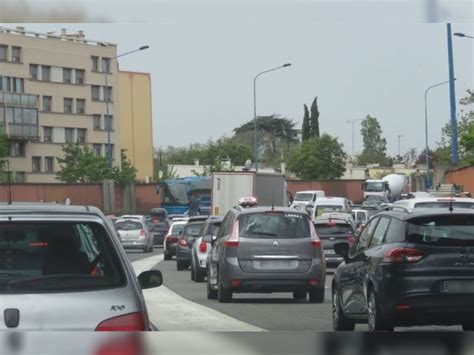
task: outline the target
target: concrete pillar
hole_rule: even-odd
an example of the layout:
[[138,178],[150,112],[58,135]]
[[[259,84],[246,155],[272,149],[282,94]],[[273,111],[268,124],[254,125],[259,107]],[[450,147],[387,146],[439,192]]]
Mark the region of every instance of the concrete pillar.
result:
[[114,181],[112,180],[104,180],[102,183],[102,194],[103,204],[102,209],[105,214],[110,214],[115,212],[115,188]]

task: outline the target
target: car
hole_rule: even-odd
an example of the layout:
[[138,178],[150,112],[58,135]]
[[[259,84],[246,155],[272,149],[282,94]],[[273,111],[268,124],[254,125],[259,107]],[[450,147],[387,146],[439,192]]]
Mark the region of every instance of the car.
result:
[[377,208],[378,207],[382,204],[386,204],[391,202],[390,201],[387,197],[375,195],[369,195],[363,202],[362,206],[365,207],[373,207]]
[[322,215],[323,213],[334,212],[351,213],[351,208],[348,199],[341,197],[319,197],[314,204],[307,204],[306,209],[311,216],[313,220]]
[[184,221],[179,220],[172,223],[164,240],[163,247],[164,260],[171,260],[172,256],[176,256],[176,249],[178,241],[179,236],[187,222],[188,221]]
[[191,249],[195,241],[198,237],[203,226],[206,220],[197,220],[195,221],[188,221],[181,232],[179,236],[176,248],[176,262],[177,270],[181,271],[190,267],[191,263]]
[[148,227],[146,222],[144,220],[137,218],[127,218],[119,218],[115,223],[115,228],[118,234],[123,247],[126,249],[141,249],[145,253],[153,252],[153,238]]
[[170,223],[166,220],[162,221],[156,220],[151,220],[146,222],[153,238],[153,244],[155,245],[159,245],[163,246],[165,237],[167,234],[170,227]]
[[452,207],[461,208],[474,209],[474,199],[470,198],[456,197],[416,197],[412,199],[401,200],[394,202],[391,207],[392,208],[400,207],[408,209],[421,208],[440,208],[444,207],[447,208],[452,205]]
[[371,218],[354,246],[350,249],[347,243],[336,243],[333,250],[344,257],[344,262],[339,265],[335,272],[332,283],[332,301],[333,329],[338,330],[354,330],[355,323],[368,323],[370,331],[384,330],[391,331],[397,326],[436,325],[462,325],[464,330],[474,330],[474,239],[474,210],[459,208],[427,209],[422,208],[411,211],[395,210],[381,212]]
[[137,278],[126,254],[122,247],[112,224],[97,207],[41,203],[14,203],[0,205],[0,268],[1,272],[0,291],[2,302],[2,320],[0,330],[33,331],[37,330],[98,331],[146,331],[151,329],[145,301],[141,290],[159,286],[162,282],[161,272],[157,270],[144,271]]
[[212,246],[212,241],[216,239],[219,228],[222,223],[223,217],[210,217],[205,223],[203,227],[200,232],[199,236],[193,244],[191,258],[192,256],[191,265],[191,280],[197,282],[203,282],[205,277],[207,273],[207,257],[208,253]]
[[324,302],[326,266],[321,241],[317,235],[309,217],[306,213],[293,208],[269,207],[260,207],[244,208],[240,206],[235,206],[225,216],[207,260],[207,299],[216,299],[220,302],[231,302],[234,293],[254,293],[291,292],[295,300],[305,300],[309,292],[310,302],[319,303]]
[[189,218],[189,216],[185,214],[169,214],[168,217],[169,221],[173,222],[178,221],[187,221]]
[[352,212],[352,213],[356,223],[356,225],[363,225],[368,221],[369,217],[369,213],[367,210],[361,209],[354,209],[353,207]]
[[168,214],[166,209],[162,208],[152,208],[150,212],[150,216],[151,220],[155,221],[156,220],[160,222],[169,220],[168,219]]
[[322,190],[309,190],[305,191],[300,191],[296,192],[294,199],[290,206],[291,207],[301,207],[303,210],[309,204],[313,204],[316,202],[317,198],[324,197],[325,197],[325,192]]
[[348,219],[339,219],[330,216],[326,217],[322,216],[313,221],[318,237],[322,240],[326,265],[334,267],[338,265],[343,261],[343,257],[334,251],[334,244],[335,244],[341,241],[346,241],[353,245],[356,240],[356,233],[353,225]]

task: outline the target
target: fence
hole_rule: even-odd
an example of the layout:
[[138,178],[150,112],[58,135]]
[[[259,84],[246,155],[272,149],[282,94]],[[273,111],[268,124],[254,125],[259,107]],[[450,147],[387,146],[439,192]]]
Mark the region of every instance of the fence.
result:
[[445,179],[447,184],[454,184],[463,186],[465,192],[470,192],[474,197],[474,166],[466,166],[468,167],[463,167],[456,169],[449,170],[445,172]]

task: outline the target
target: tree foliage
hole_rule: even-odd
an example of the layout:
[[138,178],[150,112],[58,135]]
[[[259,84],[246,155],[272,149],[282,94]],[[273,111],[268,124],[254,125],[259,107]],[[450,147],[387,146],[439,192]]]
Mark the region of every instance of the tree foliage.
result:
[[123,184],[134,182],[136,178],[137,169],[132,165],[128,159],[126,154],[126,150],[122,149],[121,152],[121,168],[115,167],[113,169],[113,177],[116,182]]
[[[434,163],[438,161],[438,158],[435,151],[429,149],[429,167],[430,169],[434,168]],[[416,160],[416,164],[423,165],[421,164],[426,164],[426,148],[421,152],[420,152]]]
[[345,173],[345,167],[346,155],[340,143],[334,138],[324,133],[320,138],[312,138],[302,144],[301,148],[293,154],[288,163],[288,169],[297,175],[300,179],[310,180],[314,179],[321,180],[330,180],[339,178]]
[[309,110],[306,104],[304,104],[304,115],[302,127],[302,138],[303,142],[307,141],[310,137],[310,133],[311,128],[310,121],[310,117]]
[[315,97],[311,106],[310,128],[310,137],[314,137],[318,138],[320,137],[319,116],[320,115],[318,107],[318,103],[317,101],[318,97]]
[[418,153],[417,149],[413,147],[414,148],[410,148],[403,156],[401,160],[404,164],[411,167],[411,166],[415,165],[418,157]]
[[382,130],[377,118],[367,115],[361,124],[361,134],[363,138],[363,144],[364,148],[361,154],[359,155],[357,160],[359,165],[375,164],[386,165],[388,161],[386,153],[386,140],[383,136]]

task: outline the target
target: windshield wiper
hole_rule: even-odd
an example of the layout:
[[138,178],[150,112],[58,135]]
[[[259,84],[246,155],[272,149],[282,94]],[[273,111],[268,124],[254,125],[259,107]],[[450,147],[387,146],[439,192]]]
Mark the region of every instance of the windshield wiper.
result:
[[58,288],[58,289],[70,286],[70,287],[79,286],[84,286],[84,283],[80,281],[95,279],[89,275],[85,274],[61,274],[59,275],[53,275],[37,277],[25,278],[13,280],[8,281],[6,286],[8,290],[15,290],[25,288],[37,289],[48,288]]
[[277,237],[277,234],[273,233],[265,232],[251,232],[248,234],[261,235],[269,236],[273,237]]

